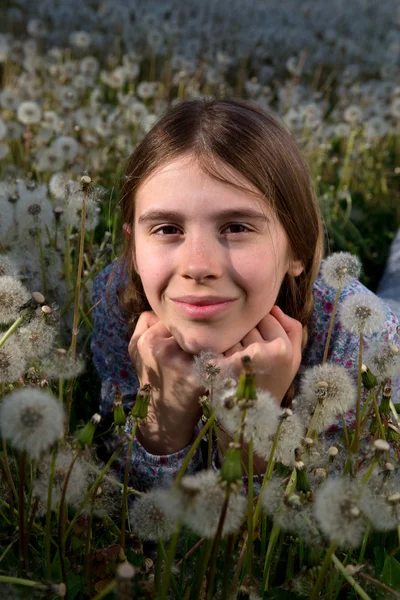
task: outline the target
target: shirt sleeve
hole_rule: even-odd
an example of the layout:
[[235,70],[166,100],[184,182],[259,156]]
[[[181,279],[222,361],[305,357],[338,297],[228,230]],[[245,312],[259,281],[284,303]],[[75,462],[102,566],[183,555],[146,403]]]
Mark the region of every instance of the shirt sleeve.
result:
[[[305,350],[300,374],[305,368],[322,363],[325,345],[336,294],[336,290],[326,285],[322,279],[318,278],[314,285],[314,309],[310,326],[309,342]],[[340,309],[343,302],[348,296],[360,293],[374,294],[358,281],[356,280],[341,290],[328,353],[328,361],[342,366],[349,370],[357,378],[359,347],[359,338],[345,329],[340,319]],[[392,343],[399,346],[398,319],[388,306],[384,302],[384,307],[386,315],[385,323],[382,331],[372,335],[364,337],[363,354],[367,352],[369,348],[382,343]],[[394,403],[400,400],[400,380],[398,376],[392,383],[392,395]],[[355,418],[354,411],[350,411],[346,416],[346,420],[349,426],[354,426]],[[338,416],[337,424],[332,427],[332,431],[340,427],[341,416]]]
[[[115,391],[118,386],[123,396],[123,402],[126,407],[132,405],[135,396],[139,388],[139,381],[128,352],[129,339],[128,330],[128,322],[124,318],[118,303],[118,286],[121,280],[121,268],[118,263],[114,262],[101,271],[94,281],[93,288],[92,303],[94,307],[92,311],[93,327],[91,338],[91,347],[93,362],[101,380],[100,414],[105,415],[111,413],[114,400]],[[108,289],[107,287],[112,271],[113,275]]]

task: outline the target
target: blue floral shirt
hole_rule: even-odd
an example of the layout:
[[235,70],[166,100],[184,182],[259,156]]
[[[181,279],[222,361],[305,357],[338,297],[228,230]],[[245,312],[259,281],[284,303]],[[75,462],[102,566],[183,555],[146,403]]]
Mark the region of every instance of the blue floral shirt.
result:
[[[98,274],[94,282],[93,291],[93,329],[91,343],[93,361],[101,379],[100,411],[104,416],[112,411],[116,387],[122,392],[124,406],[131,406],[134,402],[139,386],[138,378],[128,352],[129,339],[128,330],[128,322],[122,313],[118,303],[119,285],[123,284],[125,275],[120,270],[120,264],[115,261]],[[130,477],[131,485],[142,491],[153,486],[163,486],[168,484],[176,474],[189,450],[190,445],[175,453],[164,456],[151,454],[135,439],[132,457],[132,466]],[[300,369],[296,379],[297,384],[305,368],[322,363],[325,344],[336,293],[334,289],[327,286],[319,277],[315,282],[313,290],[314,300],[314,309],[309,328],[309,341],[304,351]],[[340,321],[338,309],[331,338],[328,361],[344,366],[356,376],[357,371],[359,338],[345,330]],[[364,352],[372,343],[389,342],[399,346],[398,319],[386,306],[386,323],[382,332],[364,339]],[[360,282],[355,280],[341,291],[338,307],[347,296],[368,291]],[[192,473],[204,467],[200,448],[191,460],[187,472]],[[394,402],[400,402],[400,376],[393,382],[392,397]],[[345,415],[346,421],[351,428],[354,424],[354,410]],[[117,269],[106,298],[106,286],[113,268]],[[328,432],[333,433],[341,428],[341,415],[338,415],[337,421]],[[195,438],[202,425],[201,420],[193,433]],[[214,468],[216,463],[216,453],[214,450],[213,459]]]

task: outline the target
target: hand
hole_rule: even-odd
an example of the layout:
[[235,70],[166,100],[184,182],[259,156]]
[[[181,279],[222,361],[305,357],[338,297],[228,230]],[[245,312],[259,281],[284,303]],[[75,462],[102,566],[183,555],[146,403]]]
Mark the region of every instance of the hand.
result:
[[289,388],[300,366],[301,360],[302,327],[301,323],[285,314],[278,306],[274,306],[270,313],[265,316],[254,329],[249,332],[241,341],[223,354],[223,358],[219,356],[212,362],[224,369],[230,370],[235,377],[239,377],[242,370],[241,358],[248,354],[252,360],[256,378],[256,387],[267,390],[280,402]]
[[148,451],[157,454],[168,454],[181,449],[187,445],[192,438],[194,428],[202,414],[199,398],[204,390],[196,385],[193,375],[194,360],[192,356],[182,350],[166,327],[152,311],[145,311],[140,316],[129,344],[128,351],[137,371],[141,387],[149,382],[152,390],[152,400],[149,406],[149,413],[145,428],[140,428],[141,433],[138,437]]

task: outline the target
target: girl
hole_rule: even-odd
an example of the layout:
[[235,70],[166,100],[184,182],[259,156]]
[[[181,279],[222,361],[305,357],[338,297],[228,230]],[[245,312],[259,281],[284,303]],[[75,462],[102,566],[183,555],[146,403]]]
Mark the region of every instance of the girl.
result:
[[[335,292],[318,277],[323,250],[323,235],[320,215],[308,168],[291,134],[274,119],[257,108],[238,101],[197,99],[180,103],[168,111],[137,146],[128,163],[120,203],[127,245],[123,256],[98,275],[93,289],[94,325],[92,340],[93,360],[102,380],[101,413],[111,413],[116,386],[122,392],[125,405],[133,404],[138,387],[150,382],[153,391],[146,426],[139,426],[132,458],[132,484],[141,489],[165,483],[179,468],[197,432],[202,411],[198,401],[202,391],[194,371],[194,356],[204,349],[213,352],[213,363],[239,376],[242,356],[249,355],[255,368],[257,388],[268,389],[282,405],[291,405],[301,371],[307,366],[321,363]],[[336,318],[328,359],[356,372],[359,338],[347,333]],[[397,341],[395,316],[388,310],[384,339]],[[341,292],[341,302],[345,296],[367,290],[356,280]],[[189,473],[203,467],[200,450],[190,462]]]

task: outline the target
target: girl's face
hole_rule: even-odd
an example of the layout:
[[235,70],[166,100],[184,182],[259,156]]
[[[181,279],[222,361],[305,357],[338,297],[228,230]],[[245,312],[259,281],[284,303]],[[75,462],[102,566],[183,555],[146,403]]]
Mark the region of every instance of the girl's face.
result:
[[231,168],[221,163],[221,171],[233,181],[248,189],[248,193],[213,178],[203,172],[191,156],[185,155],[159,168],[141,185],[136,195],[134,233],[135,241],[135,265],[152,310],[166,326],[184,351],[195,354],[203,350],[223,353],[242,340],[273,307],[285,274],[299,275],[303,268],[298,262],[290,260],[288,243],[285,231],[265,202],[256,198],[252,192],[256,191],[248,181]]

